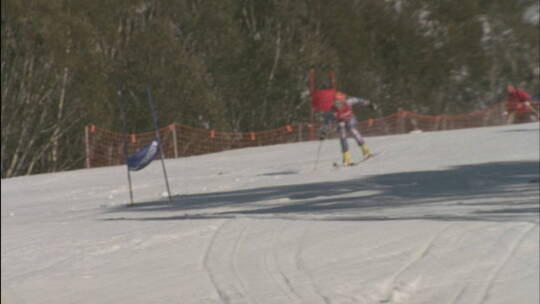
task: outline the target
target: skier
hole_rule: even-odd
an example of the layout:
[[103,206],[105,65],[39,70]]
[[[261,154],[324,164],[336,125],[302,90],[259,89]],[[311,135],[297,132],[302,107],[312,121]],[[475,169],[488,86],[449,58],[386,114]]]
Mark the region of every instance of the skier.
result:
[[507,124],[512,124],[517,117],[521,117],[526,116],[531,121],[537,121],[537,118],[535,114],[539,114],[532,107],[530,102],[531,98],[529,94],[522,90],[517,89],[511,84],[507,84],[507,91],[508,95],[507,98],[506,110],[505,114],[507,115]]
[[361,134],[357,128],[357,120],[351,108],[356,104],[368,106],[375,110],[375,105],[368,100],[362,98],[349,96],[341,92],[336,91],[332,107],[324,114],[324,123],[319,132],[319,139],[324,140],[330,130],[330,125],[333,121],[337,123],[337,131],[339,132],[341,149],[343,154],[343,159],[342,161],[345,166],[353,165],[349,151],[349,148],[347,139],[348,133],[352,134],[356,142],[362,150],[364,159],[371,157],[372,155]]

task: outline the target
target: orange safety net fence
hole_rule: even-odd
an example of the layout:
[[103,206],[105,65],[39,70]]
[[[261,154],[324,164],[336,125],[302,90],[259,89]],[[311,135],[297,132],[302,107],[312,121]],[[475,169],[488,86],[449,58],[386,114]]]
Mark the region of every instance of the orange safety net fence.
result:
[[[284,126],[276,129],[254,132],[240,132],[236,133],[196,128],[177,123],[171,124],[158,130],[161,138],[161,144],[165,158],[176,158],[248,147],[316,140],[321,123],[308,123],[304,122]],[[406,133],[416,130],[427,131],[435,131],[487,126],[502,125],[506,123],[506,117],[504,113],[506,109],[506,103],[500,103],[488,108],[465,114],[455,115],[421,115],[406,111],[402,111],[384,117],[361,120],[358,127],[364,136],[373,136]],[[125,164],[124,141],[126,141],[129,156],[134,153],[152,141],[156,135],[154,131],[127,135],[100,128],[91,124],[85,127],[86,157],[86,168]],[[538,102],[533,102],[533,107],[538,111]]]

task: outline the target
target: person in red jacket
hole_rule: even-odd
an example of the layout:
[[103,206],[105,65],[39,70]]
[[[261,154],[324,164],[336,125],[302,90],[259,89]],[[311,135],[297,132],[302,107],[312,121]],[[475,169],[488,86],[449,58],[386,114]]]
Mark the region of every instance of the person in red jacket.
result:
[[352,107],[357,104],[375,107],[370,101],[362,98],[349,96],[341,92],[336,92],[332,107],[324,115],[324,124],[321,128],[320,133],[320,139],[323,140],[329,131],[331,122],[337,122],[337,130],[340,136],[340,143],[343,156],[343,165],[352,165],[351,157],[349,152],[349,148],[347,140],[348,133],[352,134],[356,142],[360,147],[363,153],[364,158],[368,158],[372,155],[363,137],[357,128],[357,120],[352,110]]
[[526,117],[530,121],[537,121],[537,114],[530,104],[531,98],[529,94],[522,90],[517,89],[511,84],[507,84],[507,94],[506,106],[507,124],[513,124],[516,118]]

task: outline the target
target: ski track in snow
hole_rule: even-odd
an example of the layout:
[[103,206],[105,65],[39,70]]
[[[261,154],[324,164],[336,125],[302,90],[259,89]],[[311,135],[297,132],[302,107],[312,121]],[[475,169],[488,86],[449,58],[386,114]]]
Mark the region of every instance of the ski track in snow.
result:
[[531,232],[534,228],[538,228],[538,224],[534,225],[534,224],[527,228],[523,230],[517,237],[515,237],[513,242],[510,246],[507,254],[499,263],[499,264],[486,280],[485,287],[481,290],[479,300],[475,303],[481,304],[486,303],[488,299],[491,290],[493,286],[494,282],[501,271],[504,267],[514,255],[516,250],[523,241],[529,232]]
[[284,272],[281,265],[280,266],[276,248],[281,248],[279,240],[278,235],[281,235],[281,231],[284,231],[283,226],[287,225],[283,223],[278,227],[274,227],[272,231],[271,238],[271,249],[265,253],[264,257],[265,267],[266,272],[274,281],[279,287],[282,293],[287,296],[290,301],[297,301],[301,299],[300,295],[296,292],[291,282],[291,280]]
[[225,292],[221,290],[213,274],[208,265],[211,251],[213,246],[214,246],[215,240],[223,225],[231,219],[225,220],[220,223],[219,224],[214,232],[210,237],[203,256],[202,264],[205,271],[207,273],[212,285],[219,297],[223,303],[229,303]]
[[469,284],[463,283],[458,284],[461,286],[456,294],[451,301],[451,303],[456,304],[462,303],[462,297],[465,293],[469,287]]
[[255,298],[253,296],[248,290],[244,281],[240,273],[238,265],[239,261],[238,257],[239,255],[239,248],[242,241],[245,238],[246,232],[251,221],[248,220],[246,224],[242,226],[238,235],[235,242],[230,261],[231,265],[232,263],[232,268],[234,272],[234,279],[238,281],[241,291],[243,295],[248,301],[247,303],[259,303],[259,301]]
[[[274,250],[280,274],[287,286],[297,299],[318,299],[314,292],[311,291],[312,287],[311,285],[306,289],[305,284],[310,282],[310,280],[303,271],[299,265],[300,261],[300,252],[303,240],[307,227],[307,223],[300,221],[301,222],[294,221],[291,223],[286,223],[283,232],[278,239],[279,240],[283,239],[283,235],[288,236],[288,240],[293,235],[291,239],[295,240],[295,245],[293,248],[289,247],[283,247],[286,243],[280,243],[279,251]],[[296,226],[300,224],[302,225],[301,230],[298,230]],[[300,231],[300,237],[296,237],[299,231]]]
[[[212,237],[206,251],[204,262],[205,268],[209,276],[214,287],[223,303],[257,303],[248,292],[242,279],[237,264],[238,248],[247,226],[239,224],[239,221],[227,220],[221,224]],[[235,235],[234,240],[229,240],[226,236]],[[240,232],[236,231],[240,228]]]
[[[281,246],[281,240],[280,236],[284,232],[275,227],[271,236],[271,248],[264,248],[260,256],[249,252],[262,240],[251,240],[249,245],[245,240],[250,229],[260,224],[257,219],[245,219],[239,222],[228,220],[221,223],[208,241],[203,258],[201,262],[210,279],[212,285],[223,303],[262,303],[258,297],[258,293],[268,292],[268,290],[275,290],[274,297],[281,298],[280,294],[290,302],[296,302],[308,299],[320,299],[316,303],[323,299],[323,303],[330,303],[330,300],[321,295],[311,277],[306,271],[301,258],[301,252],[306,232],[305,227],[299,231],[293,227],[286,229],[285,235],[301,233],[292,252]],[[251,281],[264,282],[264,291],[260,286],[252,285],[244,275],[245,271],[258,272],[257,276],[250,275]],[[248,264],[249,260],[241,258],[247,254],[254,255],[259,264]],[[225,230],[235,230],[235,241],[222,238],[231,235]],[[310,286],[311,292],[306,292],[305,284]],[[223,243],[227,243],[228,248],[224,248]]]
[[[471,287],[471,277],[473,272],[471,269],[465,279],[460,280],[457,284],[459,287],[452,297],[449,299],[448,303],[454,304],[458,304],[463,303],[463,298],[462,298]],[[462,240],[467,235],[472,233],[474,234],[479,233],[483,230],[493,225],[484,226],[486,225],[481,225],[478,227],[470,228],[460,233]]]
[[399,277],[416,263],[417,263],[427,255],[437,239],[446,231],[450,229],[454,224],[448,224],[443,228],[439,231],[433,234],[433,235],[413,257],[391,277],[388,279],[389,281],[386,288],[387,289],[384,293],[385,295],[383,299],[379,300],[379,303],[390,303],[394,302],[396,298],[403,297],[407,297],[411,295],[409,294],[415,290],[408,290],[410,289],[414,289],[414,284],[408,285],[404,283],[398,282]]
[[[306,268],[303,264],[302,256],[302,252],[307,233],[309,229],[308,225],[305,224],[302,231],[300,239],[297,242],[297,246],[294,255],[294,263],[295,269],[303,280],[309,285],[314,295],[319,298],[319,302],[321,299],[325,304],[329,304],[329,300],[326,296],[322,294],[316,284],[314,283],[312,275],[310,275]],[[312,296],[308,296],[307,299],[312,298]]]

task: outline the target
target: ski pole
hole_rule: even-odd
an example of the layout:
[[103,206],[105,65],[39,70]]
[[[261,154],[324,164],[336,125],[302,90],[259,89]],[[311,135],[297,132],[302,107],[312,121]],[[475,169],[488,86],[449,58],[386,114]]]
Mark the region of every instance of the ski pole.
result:
[[319,140],[318,148],[317,151],[316,158],[313,171],[315,171],[317,167],[319,159],[321,149],[323,140]]
[[529,103],[528,107],[532,112],[536,114],[536,116],[540,116],[539,112],[531,105]]

